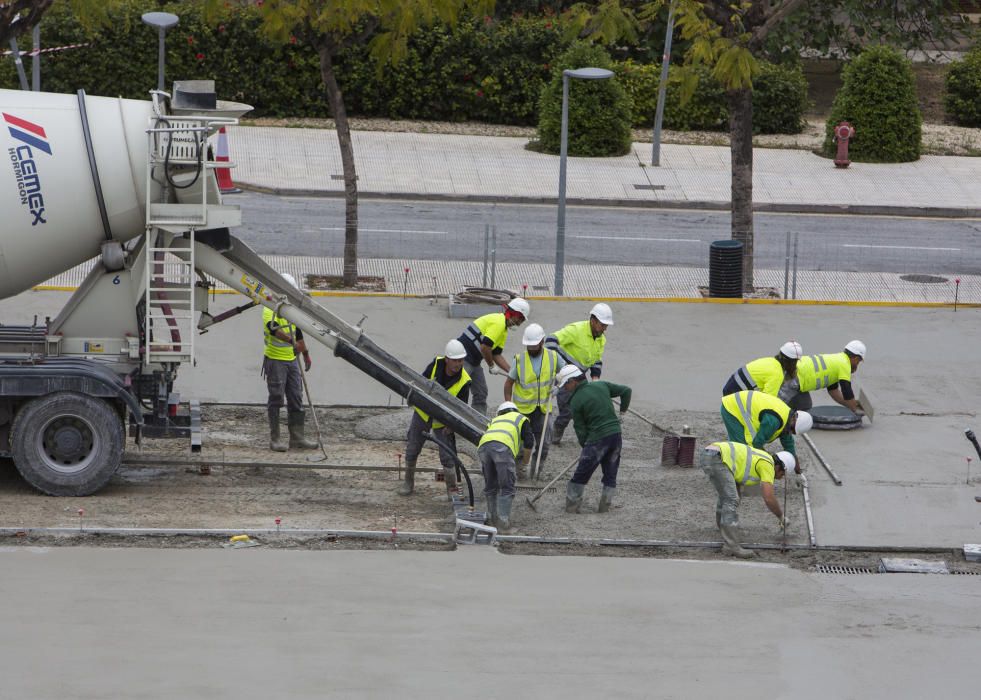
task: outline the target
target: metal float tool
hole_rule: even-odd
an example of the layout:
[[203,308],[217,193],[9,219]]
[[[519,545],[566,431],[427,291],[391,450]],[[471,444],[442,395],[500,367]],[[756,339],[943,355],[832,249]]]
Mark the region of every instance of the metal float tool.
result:
[[859,390],[859,403],[866,416],[869,420],[870,424],[874,422],[875,407],[872,401],[866,391],[863,388]]
[[548,490],[561,478],[570,470],[578,464],[579,458],[577,457],[565,468],[558,474],[547,484],[539,490],[535,496],[526,499],[527,504],[535,511],[537,511],[535,504],[542,496]]

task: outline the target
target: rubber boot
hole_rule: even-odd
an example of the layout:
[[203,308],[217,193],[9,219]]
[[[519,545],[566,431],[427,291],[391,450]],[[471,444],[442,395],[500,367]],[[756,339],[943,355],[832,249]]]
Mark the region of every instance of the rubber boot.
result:
[[498,497],[496,491],[490,494],[485,494],[487,514],[487,524],[494,527],[499,527],[498,514]]
[[434,500],[440,502],[448,502],[452,503],[454,495],[458,494],[457,487],[456,469],[443,467],[444,482],[446,487],[446,492],[445,496],[441,495],[434,497]]
[[553,432],[551,439],[551,445],[560,445],[564,433],[565,427],[560,428],[556,426]]
[[585,487],[585,485],[575,483],[570,481],[567,487],[566,502],[565,509],[566,513],[579,513]]
[[270,449],[275,452],[286,452],[288,448],[287,444],[281,440],[281,429],[279,420],[280,408],[268,408],[267,411],[269,421],[270,435]]
[[510,496],[499,496],[497,500],[498,517],[497,519],[498,523],[497,527],[499,533],[505,535],[513,533],[510,518],[514,495]]
[[738,540],[738,529],[734,526],[729,526],[721,525],[720,529],[724,542],[721,553],[731,556],[743,559],[748,559],[756,557],[756,553],[741,546]]
[[523,464],[519,461],[516,466],[516,477],[517,481],[524,481],[528,479],[528,466]]
[[609,511],[612,506],[616,491],[616,487],[610,487],[604,486],[601,493],[598,508],[598,513],[605,513]]
[[310,440],[305,437],[305,411],[299,411],[291,412],[288,414],[289,442],[289,447],[297,449],[314,449],[319,447],[319,443],[315,440]]
[[403,496],[408,496],[412,494],[414,490],[414,477],[416,466],[416,460],[406,460],[405,467],[405,474],[402,483],[397,490],[398,495]]

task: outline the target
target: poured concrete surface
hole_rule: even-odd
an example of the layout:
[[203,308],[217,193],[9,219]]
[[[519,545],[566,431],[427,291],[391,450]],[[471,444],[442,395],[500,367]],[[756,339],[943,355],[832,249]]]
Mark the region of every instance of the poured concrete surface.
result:
[[614,558],[505,556],[483,546],[450,552],[314,552],[247,550],[185,550],[0,548],[0,586],[10,604],[0,607],[0,696],[12,698],[460,698],[855,698],[972,697],[977,692],[976,644],[981,628],[981,582],[974,576],[900,575],[831,576],[806,574],[779,566]]

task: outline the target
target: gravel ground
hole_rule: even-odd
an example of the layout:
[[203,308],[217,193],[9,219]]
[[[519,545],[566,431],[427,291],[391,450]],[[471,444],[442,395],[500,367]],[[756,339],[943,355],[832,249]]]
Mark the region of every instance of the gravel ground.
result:
[[[535,128],[467,122],[437,122],[367,118],[351,118],[352,129],[359,131],[376,131],[523,137],[530,139],[535,135]],[[923,128],[923,155],[952,155],[981,156],[981,130],[936,123],[924,123]],[[822,147],[825,121],[811,118],[802,133],[789,135],[757,135],[753,143],[758,147],[796,149],[814,151]],[[719,132],[693,131],[689,132],[663,131],[662,142],[669,144],[725,146],[729,143],[728,133]],[[242,119],[242,125],[334,129],[332,119],[283,119]],[[634,130],[634,140],[642,143],[651,141],[651,131],[647,129]]]

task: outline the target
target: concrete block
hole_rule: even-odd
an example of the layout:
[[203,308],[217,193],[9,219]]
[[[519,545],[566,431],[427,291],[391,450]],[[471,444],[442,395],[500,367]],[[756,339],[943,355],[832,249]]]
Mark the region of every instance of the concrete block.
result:
[[949,572],[946,562],[931,562],[917,559],[897,558],[881,558],[879,565],[879,573],[921,573],[948,574]]

